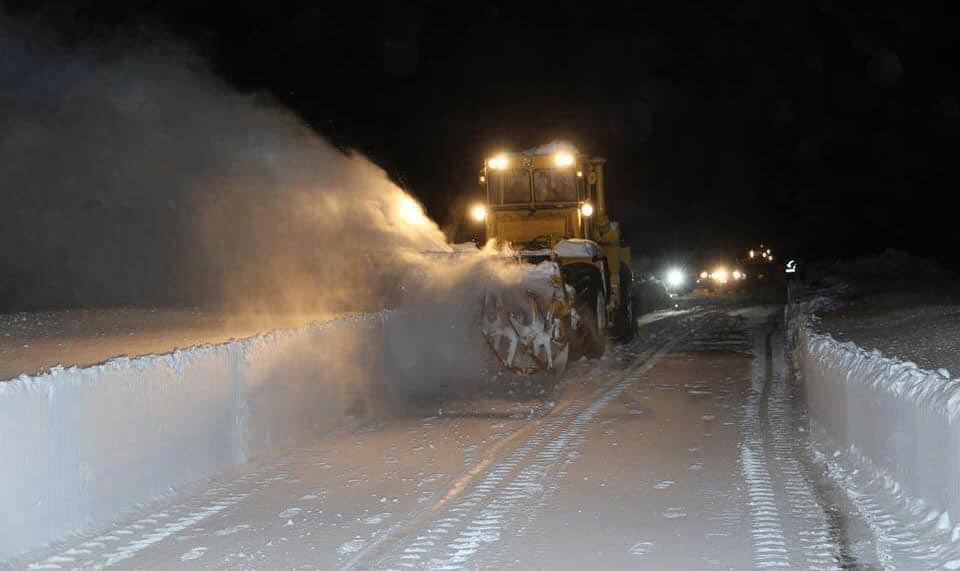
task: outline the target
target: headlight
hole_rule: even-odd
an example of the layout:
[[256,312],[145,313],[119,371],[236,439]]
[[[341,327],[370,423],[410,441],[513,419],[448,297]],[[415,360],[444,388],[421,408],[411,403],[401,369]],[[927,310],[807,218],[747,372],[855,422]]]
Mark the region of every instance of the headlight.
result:
[[666,275],[666,280],[669,286],[674,287],[679,287],[683,285],[685,281],[685,277],[684,272],[677,268],[673,268],[668,271]]
[[480,222],[484,221],[487,215],[487,211],[486,207],[482,204],[477,204],[472,206],[470,210],[470,215],[476,222]]
[[726,269],[718,268],[711,274],[711,278],[715,281],[722,284],[728,282],[729,275]]
[[743,279],[744,275],[738,270],[734,270],[732,275],[735,280],[739,280]]
[[500,170],[505,169],[508,165],[508,159],[506,155],[501,154],[491,158],[487,160],[487,166],[494,170]]
[[584,217],[589,217],[593,215],[594,210],[593,206],[589,203],[585,203],[581,205],[580,210]]
[[704,271],[700,273],[700,278],[702,279],[706,279],[709,277],[709,273],[705,271]]
[[561,167],[566,167],[574,165],[574,157],[571,153],[567,152],[559,152],[554,155],[554,159],[556,166]]

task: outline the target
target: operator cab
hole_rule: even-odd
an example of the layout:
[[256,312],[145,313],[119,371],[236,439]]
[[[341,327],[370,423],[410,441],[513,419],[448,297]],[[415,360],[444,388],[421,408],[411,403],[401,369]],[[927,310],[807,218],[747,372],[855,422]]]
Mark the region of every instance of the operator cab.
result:
[[546,248],[552,248],[561,240],[574,238],[596,239],[596,231],[592,220],[599,198],[598,182],[602,176],[603,159],[592,158],[581,154],[572,146],[552,144],[517,153],[500,153],[486,160],[480,172],[479,180],[485,192],[485,205],[474,209],[474,219],[485,219],[488,240],[493,239],[502,244],[529,244],[535,242]]

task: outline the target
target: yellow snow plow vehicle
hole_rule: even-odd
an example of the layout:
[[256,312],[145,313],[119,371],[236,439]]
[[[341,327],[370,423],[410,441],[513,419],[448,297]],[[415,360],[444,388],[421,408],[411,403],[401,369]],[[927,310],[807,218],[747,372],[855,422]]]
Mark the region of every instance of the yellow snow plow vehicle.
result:
[[470,210],[474,218],[485,223],[486,239],[505,256],[521,263],[525,277],[517,291],[487,292],[483,304],[482,333],[501,366],[515,372],[562,371],[569,359],[602,357],[608,334],[621,339],[631,338],[634,328],[630,247],[624,245],[618,223],[608,218],[604,172],[605,159],[583,154],[571,145],[554,143],[521,152],[502,152],[486,160],[478,177],[486,198]]

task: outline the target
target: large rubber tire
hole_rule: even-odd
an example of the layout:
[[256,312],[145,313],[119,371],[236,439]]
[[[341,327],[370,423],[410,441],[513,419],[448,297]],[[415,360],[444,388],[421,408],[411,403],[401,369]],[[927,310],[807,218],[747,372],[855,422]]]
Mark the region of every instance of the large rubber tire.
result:
[[605,314],[606,300],[601,288],[586,297],[578,309],[578,313],[583,321],[582,328],[583,353],[590,359],[600,359],[605,352],[606,344]]
[[585,355],[589,358],[599,358],[604,354],[606,342],[605,314],[598,316],[598,307],[605,307],[605,300],[601,275],[595,266],[588,264],[572,264],[560,267],[565,282],[573,287],[576,292],[574,306],[580,321],[579,326],[570,341],[569,360],[574,361]]
[[632,277],[629,270],[623,265],[621,265],[620,278],[620,303],[614,313],[613,332],[616,339],[622,342],[626,342],[633,338],[636,332],[636,317],[634,313],[634,307]]

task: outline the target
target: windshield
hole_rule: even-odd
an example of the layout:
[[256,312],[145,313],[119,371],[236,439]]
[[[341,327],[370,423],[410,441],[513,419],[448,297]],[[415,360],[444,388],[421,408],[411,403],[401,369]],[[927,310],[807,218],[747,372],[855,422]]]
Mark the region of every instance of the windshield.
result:
[[495,204],[525,204],[531,202],[529,172],[522,169],[491,172],[489,176],[489,200]]
[[577,202],[577,187],[575,173],[570,169],[544,169],[534,171],[534,191],[536,203],[557,202]]

